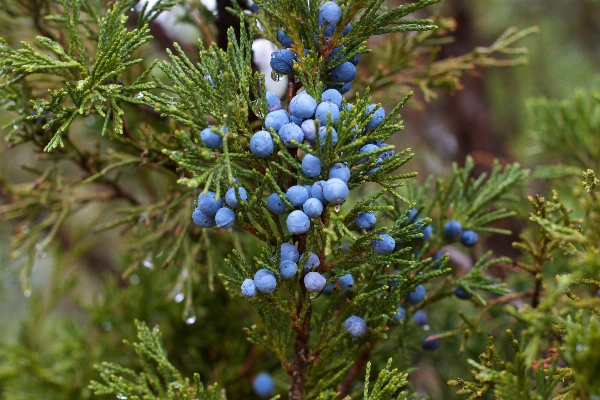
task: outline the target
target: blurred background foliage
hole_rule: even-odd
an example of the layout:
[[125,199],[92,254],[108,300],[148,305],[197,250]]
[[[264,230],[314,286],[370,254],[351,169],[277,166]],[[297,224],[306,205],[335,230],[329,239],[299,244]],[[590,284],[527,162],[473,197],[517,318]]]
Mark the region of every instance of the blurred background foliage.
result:
[[[231,299],[212,269],[202,265],[160,267],[162,257],[151,253],[141,266],[122,274],[136,259],[116,229],[90,235],[90,221],[107,222],[111,210],[127,203],[121,199],[100,206],[96,204],[69,218],[53,244],[36,254],[31,276],[31,290],[21,291],[20,274],[27,255],[10,258],[10,237],[32,227],[3,220],[0,225],[0,363],[0,399],[68,399],[93,397],[87,386],[98,374],[90,365],[104,360],[132,364],[120,340],[135,340],[134,318],[160,327],[171,362],[189,375],[198,371],[206,382],[220,381],[234,399],[248,396],[248,383],[256,369],[277,370],[277,362],[269,362],[269,350],[248,344],[241,330],[252,323],[250,312],[239,299]],[[590,90],[595,84],[600,63],[600,1],[596,0],[485,0],[447,0],[432,9],[438,17],[452,17],[439,24],[455,38],[434,55],[439,60],[468,53],[479,46],[489,46],[511,26],[524,29],[537,25],[539,31],[520,40],[518,46],[528,48],[527,63],[507,68],[486,68],[482,64],[460,76],[460,89],[452,90],[457,81],[439,80],[426,90],[401,74],[378,83],[376,71],[394,66],[394,37],[377,37],[369,45],[374,53],[363,56],[355,90],[371,85],[373,98],[388,107],[398,102],[411,87],[417,92],[404,111],[405,130],[395,136],[397,148],[411,147],[416,154],[409,167],[419,172],[420,183],[431,173],[440,176],[448,175],[452,160],[462,164],[468,154],[475,160],[475,174],[490,170],[494,158],[505,164],[516,160],[526,167],[570,162],[547,129],[539,129],[547,119],[539,116],[552,107],[561,108],[550,101],[572,98],[577,89]],[[418,367],[409,379],[418,393],[441,399],[458,398],[455,388],[446,385],[446,380],[471,376],[467,362],[457,362],[461,337],[447,338],[438,352],[422,352],[417,336],[407,334],[408,324],[388,332],[391,339],[375,351],[385,360],[399,342],[409,349],[398,357],[401,367]],[[227,22],[225,13],[217,14],[198,1],[189,1],[178,17],[183,23],[176,39],[193,55],[196,36],[206,48],[211,41],[223,42],[222,32],[214,27]],[[490,307],[490,317],[482,321],[484,332],[469,339],[461,359],[474,358],[485,349],[487,331],[500,337],[508,325],[515,333],[526,326],[505,313],[503,304]],[[0,148],[0,175],[14,184],[30,182],[32,175],[19,166],[39,164],[30,144],[9,149],[4,142]],[[19,7],[38,7],[45,2],[30,1],[0,14],[0,34],[13,46],[36,35],[36,22],[19,15]],[[173,175],[130,170],[132,186],[125,189],[139,199],[160,199],[174,184]],[[452,299],[428,310],[430,323],[440,332],[456,329],[456,308],[473,317],[477,312],[473,303]],[[576,165],[571,174],[546,169],[536,173],[538,177],[578,177],[552,186],[565,192],[567,206],[577,204],[570,187],[579,184],[582,169],[598,167],[597,149],[590,159],[597,164]],[[152,25],[153,46],[142,47],[140,56],[148,59],[165,58],[164,50],[174,39],[171,32],[156,24]],[[219,233],[213,232],[208,260],[222,260],[229,251],[228,243],[250,243],[249,235],[234,233],[228,241],[218,241]],[[73,125],[88,147],[93,147],[101,121],[90,117]],[[492,271],[516,290],[528,290],[531,282],[508,267]],[[510,244],[517,239],[514,235],[505,240],[492,239],[487,245],[497,255],[518,256]],[[140,122],[159,131],[161,122],[150,112],[128,122],[132,127]],[[547,181],[535,180],[526,190],[527,194],[549,194]],[[8,205],[12,198],[0,188],[0,205]],[[514,220],[504,227],[519,232],[525,226]],[[275,375],[281,389],[287,385],[285,374]],[[13,116],[2,110],[0,124],[6,124]],[[549,277],[567,267],[558,265],[546,272]],[[498,351],[506,356],[511,350],[497,343]],[[529,210],[525,204],[517,206],[523,218]],[[253,246],[244,246],[250,258]],[[140,70],[128,71],[135,77]],[[107,146],[103,138],[98,145]]]

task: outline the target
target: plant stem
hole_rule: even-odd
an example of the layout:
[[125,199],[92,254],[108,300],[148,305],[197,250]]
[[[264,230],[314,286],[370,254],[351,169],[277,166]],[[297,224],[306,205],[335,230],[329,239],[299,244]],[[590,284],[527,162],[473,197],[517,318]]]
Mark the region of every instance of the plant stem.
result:
[[[294,352],[293,369],[291,378],[291,384],[289,392],[289,400],[301,400],[303,397],[306,372],[309,361],[309,350],[308,345],[310,333],[310,322],[312,311],[312,306],[309,302],[301,324],[298,324],[295,329],[296,333],[296,338],[294,346]],[[297,306],[297,314],[300,319],[303,310],[305,297],[301,295],[301,297],[298,301]]]
[[368,348],[363,350],[354,364],[350,369],[347,374],[343,382],[338,385],[337,390],[339,394],[337,399],[341,400],[349,393],[351,384],[356,381],[359,375],[362,373],[365,366],[369,360],[370,356],[370,349]]

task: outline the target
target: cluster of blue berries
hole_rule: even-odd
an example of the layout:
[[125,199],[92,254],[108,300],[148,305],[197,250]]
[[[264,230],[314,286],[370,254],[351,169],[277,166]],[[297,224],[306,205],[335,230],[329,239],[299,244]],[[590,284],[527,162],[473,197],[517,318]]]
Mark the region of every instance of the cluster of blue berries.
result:
[[[329,79],[332,83],[326,87],[334,89],[343,94],[350,90],[352,81],[356,76],[356,66],[360,59],[359,53],[351,59],[338,64],[344,56],[344,46],[342,45],[331,50],[325,61],[327,65],[333,65],[329,70]],[[277,39],[284,49],[280,49],[272,53],[270,64],[273,70],[277,73],[285,75],[293,73],[293,63],[298,61],[298,56],[295,52],[296,47],[294,42],[281,27],[277,34]],[[319,29],[324,29],[324,47],[315,41],[319,34],[314,33],[315,43],[316,49],[326,49],[329,42],[337,28],[337,24],[341,21],[342,15],[342,9],[334,1],[328,1],[321,6],[319,10],[318,19]],[[345,37],[351,30],[353,24],[349,23],[343,28],[342,37]],[[306,55],[309,50],[305,50]]]
[[477,233],[473,230],[463,230],[460,222],[455,220],[450,220],[445,224],[444,229],[444,233],[447,238],[451,240],[459,239],[464,246],[471,247],[477,243],[479,238]]
[[205,228],[217,227],[227,229],[233,226],[235,222],[235,213],[233,210],[239,206],[241,201],[247,201],[247,191],[242,187],[232,187],[225,193],[225,203],[228,207],[224,206],[223,199],[217,197],[215,192],[209,191],[206,193],[202,193],[198,196],[197,205],[192,214],[193,222],[198,226]]

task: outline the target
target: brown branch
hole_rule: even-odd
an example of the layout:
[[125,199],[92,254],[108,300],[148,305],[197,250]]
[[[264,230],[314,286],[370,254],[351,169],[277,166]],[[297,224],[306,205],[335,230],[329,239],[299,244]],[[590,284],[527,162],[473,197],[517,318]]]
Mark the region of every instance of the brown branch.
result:
[[[301,324],[294,327],[296,334],[296,339],[294,345],[294,351],[293,370],[291,376],[291,383],[289,393],[289,400],[302,400],[304,391],[306,372],[309,362],[309,350],[308,345],[310,333],[310,320],[312,312],[312,306],[309,302],[304,318]],[[304,296],[302,295],[298,301],[297,306],[297,316],[300,317],[304,306]],[[304,287],[302,292],[305,292]]]
[[350,391],[350,387],[354,381],[355,382],[358,377],[363,371],[370,357],[370,348],[365,348],[367,349],[363,350],[354,364],[350,369],[347,374],[343,382],[338,385],[337,390],[339,394],[338,397],[339,400],[343,399]]

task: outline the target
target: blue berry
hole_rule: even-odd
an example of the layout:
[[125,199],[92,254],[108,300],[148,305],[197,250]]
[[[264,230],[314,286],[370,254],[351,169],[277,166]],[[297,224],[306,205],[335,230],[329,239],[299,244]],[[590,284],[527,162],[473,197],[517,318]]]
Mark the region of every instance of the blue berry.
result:
[[413,292],[409,292],[406,296],[406,301],[411,304],[416,304],[424,300],[425,296],[425,289],[423,285],[419,284]]
[[347,82],[342,85],[329,85],[330,88],[335,90],[339,92],[340,94],[344,94],[348,92],[351,88],[352,87],[352,83],[351,82]]
[[294,235],[302,234],[308,231],[310,227],[310,220],[308,216],[304,212],[299,210],[296,210],[291,212],[288,216],[286,220],[286,224],[289,232]]
[[271,155],[274,149],[274,142],[269,132],[262,130],[257,132],[251,137],[250,142],[250,150],[253,155],[259,158],[263,158],[267,157]]
[[302,143],[304,136],[302,129],[297,124],[293,123],[286,123],[279,129],[278,133],[284,145],[289,148],[296,148],[298,144],[291,143],[294,141],[298,143]]
[[322,214],[323,210],[323,205],[318,199],[314,198],[308,198],[303,205],[303,210],[306,215],[311,218],[317,218]]
[[431,237],[433,233],[433,229],[431,225],[429,225],[425,227],[426,228],[422,231],[423,237],[420,239],[423,241],[429,240]]
[[281,101],[279,97],[274,93],[270,91],[266,91],[266,100],[268,112],[271,112],[276,111],[281,109]]
[[214,227],[216,223],[214,217],[212,216],[207,215],[200,210],[201,209],[196,208],[193,213],[192,216],[193,222],[198,226],[202,228],[209,228]]
[[[372,130],[376,129],[379,125],[385,118],[385,110],[380,105],[374,112],[371,116],[366,126],[366,130]],[[369,115],[377,106],[376,104],[370,104],[365,111],[365,115]]]
[[295,56],[293,52],[289,50],[285,49],[280,49],[272,53],[270,63],[271,67],[275,72],[286,75],[293,73],[293,63]]
[[356,77],[356,69],[355,65],[348,61],[347,61],[337,66],[330,71],[330,76],[332,81],[337,82],[341,82],[345,83],[350,82]]
[[268,397],[272,394],[275,389],[275,385],[271,375],[265,372],[261,372],[253,379],[252,385],[254,392],[260,397]]
[[428,317],[426,311],[422,310],[418,310],[413,314],[412,319],[415,324],[419,326],[422,326],[428,323]]
[[354,284],[354,280],[352,274],[347,274],[338,278],[338,282],[343,292],[350,290],[353,286]]
[[322,97],[321,100],[322,102],[326,102],[328,101],[338,106],[340,110],[342,106],[342,97],[340,93],[336,90],[334,89],[328,89],[322,93]]
[[315,122],[312,118],[307,120],[303,121],[301,125],[301,128],[304,134],[304,139],[309,142],[309,143],[314,144],[316,140],[316,131]]
[[328,113],[334,125],[337,122],[340,116],[340,111],[338,106],[331,102],[327,101],[319,104],[316,109],[315,114],[315,118],[319,120],[321,126],[327,125],[327,119]]
[[197,207],[201,212],[209,216],[214,217],[216,213],[219,209],[223,207],[223,200],[220,198],[216,200],[216,193],[212,191],[208,191],[207,193],[202,193],[198,196],[198,200]]
[[406,311],[405,310],[402,306],[398,306],[397,308],[397,312],[393,317],[394,321],[398,322],[405,319],[406,315]]
[[310,194],[312,198],[316,198],[324,204],[328,203],[327,202],[323,192],[326,181],[322,180],[319,180],[312,185]]
[[245,279],[241,286],[242,295],[247,298],[251,298],[255,297],[258,293],[256,286],[253,280],[253,279],[248,278],[246,279]]
[[334,178],[338,178],[346,183],[349,181],[351,175],[350,170],[346,164],[342,163],[335,163],[332,167],[329,172],[329,177],[330,179]]
[[395,242],[394,238],[386,234],[382,234],[378,235],[382,240],[371,240],[371,246],[376,253],[383,255],[393,252],[395,246]]
[[289,108],[292,115],[298,118],[305,119],[313,117],[317,106],[316,100],[311,96],[305,92],[301,92],[301,93],[297,95],[290,101]]
[[442,251],[437,251],[432,257],[432,267],[435,269],[439,269],[441,266],[443,262],[443,260],[441,260],[442,257],[445,253]]
[[285,34],[283,28],[280,28],[276,36],[277,40],[286,48],[290,48],[295,43],[289,36]]
[[[319,137],[322,149],[325,146],[326,142],[327,131],[327,127],[322,125],[319,129]],[[336,130],[334,128],[330,128],[331,130],[330,136],[331,135],[332,146],[336,146],[337,142],[338,142],[338,138]]]
[[349,192],[348,186],[345,182],[338,178],[333,178],[328,180],[324,186],[323,191],[324,196],[327,201],[333,204],[341,204],[347,199]]
[[355,67],[360,61],[361,56],[360,54],[356,54],[350,61]]
[[215,219],[216,225],[220,228],[228,229],[234,225],[235,221],[235,213],[229,208],[223,207],[216,212]]
[[[320,261],[319,257],[315,254],[311,252],[310,252],[308,257],[303,267],[304,272],[305,271],[309,271],[313,269],[313,267],[317,267],[320,265]],[[302,259],[305,256],[303,255]]]
[[210,127],[208,127],[201,131],[200,135],[201,139],[206,146],[207,147],[213,149],[217,149],[222,147],[222,136],[212,131]]
[[355,221],[359,228],[364,229],[370,229],[374,227],[376,223],[376,218],[373,212],[363,212],[359,213]]
[[459,237],[462,233],[462,226],[459,221],[454,220],[450,220],[445,224],[444,231],[445,236],[450,239],[455,239]]
[[293,261],[293,262],[297,263],[299,259],[299,253],[295,245],[294,245],[290,243],[282,243],[281,247],[280,248],[280,262],[287,260]]
[[472,247],[473,246],[477,243],[479,238],[477,233],[475,231],[471,230],[465,230],[460,237],[460,242],[464,245],[468,247]]
[[318,22],[320,27],[327,27],[332,26],[336,24],[341,20],[342,16],[342,11],[340,7],[336,3],[332,1],[328,1],[321,6],[318,13]]
[[422,340],[421,344],[423,349],[428,350],[434,350],[439,348],[441,344],[441,343],[440,339],[435,338],[437,339],[430,340],[431,336],[432,337],[436,335],[428,335]]
[[313,271],[307,273],[304,278],[304,284],[307,291],[312,292],[320,292],[324,288],[326,281],[325,277],[324,277],[318,272]]
[[333,291],[335,286],[333,282],[328,284],[324,287],[323,292],[325,294],[331,294]]
[[298,118],[293,115],[290,115],[289,118],[290,122],[299,126],[302,124],[303,120],[302,118]]
[[277,284],[275,275],[269,270],[264,268],[257,271],[254,276],[254,282],[256,286],[257,290],[263,293],[269,293],[273,292]]
[[290,186],[285,195],[288,200],[296,207],[300,207],[309,199],[309,195],[305,187],[300,185]]
[[350,336],[353,338],[359,338],[363,336],[367,333],[367,325],[364,319],[358,316],[353,315],[346,319],[344,323],[344,329],[348,331]]
[[408,213],[407,218],[407,222],[412,222],[417,215],[418,214],[418,210],[416,208],[412,208]]
[[344,37],[347,36],[347,35],[351,29],[352,28],[352,24],[350,23],[348,23],[342,32],[342,36]]
[[278,215],[282,215],[286,213],[286,208],[285,204],[281,199],[277,193],[273,193],[268,196],[267,201],[267,207],[271,213]]
[[289,260],[285,260],[281,262],[280,267],[280,273],[281,277],[285,279],[289,279],[293,277],[296,273],[298,269],[298,268],[297,264],[293,261]]
[[260,12],[259,11],[259,7],[258,4],[254,3],[252,3],[250,7],[251,12],[256,13]]
[[289,117],[287,111],[283,110],[275,110],[277,111],[270,112],[266,115],[265,120],[265,126],[267,131],[273,128],[275,132],[278,132],[285,124],[289,123]]
[[[377,145],[369,143],[365,145],[360,148],[359,153],[364,153],[379,150],[379,148]],[[360,163],[364,163],[363,164],[369,161],[369,157],[365,157],[360,159]]]
[[455,289],[454,293],[456,297],[457,297],[460,299],[470,299],[472,296],[473,295],[462,287],[461,286],[457,286]]
[[[236,195],[236,189],[234,188],[229,188],[225,195],[225,201],[228,206],[232,208],[237,208],[239,205]],[[247,194],[246,190],[242,187],[238,188],[239,197],[242,201],[246,201],[247,199]]]
[[303,158],[301,163],[302,171],[307,177],[314,178],[320,175],[321,171],[321,160],[317,157],[311,154],[306,154]]

